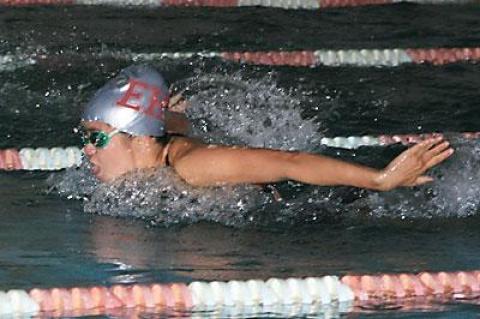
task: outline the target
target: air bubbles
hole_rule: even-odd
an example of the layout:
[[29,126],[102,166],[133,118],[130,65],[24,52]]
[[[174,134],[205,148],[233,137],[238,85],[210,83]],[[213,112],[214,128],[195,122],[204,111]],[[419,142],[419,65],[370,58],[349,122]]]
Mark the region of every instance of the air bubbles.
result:
[[240,226],[255,220],[249,217],[255,209],[269,201],[269,195],[262,192],[258,186],[245,185],[236,187],[227,186],[206,188],[197,188],[190,186],[178,177],[174,171],[169,168],[131,172],[112,184],[100,184],[89,172],[89,164],[84,164],[80,169],[68,169],[62,176],[52,177],[49,182],[57,192],[64,195],[68,198],[90,198],[83,204],[86,212],[112,216],[133,217],[143,219],[149,225],[169,225],[181,223],[192,223],[200,221],[214,221],[229,225]]
[[231,75],[213,74],[203,74],[191,79],[187,83],[191,96],[189,100],[190,106],[187,110],[187,115],[194,124],[194,134],[206,141],[211,143],[232,144],[244,144],[254,147],[262,147],[289,150],[312,150],[320,144],[321,134],[319,134],[320,127],[318,123],[311,119],[306,119],[301,116],[301,109],[300,105],[304,102],[302,94],[297,94],[294,89],[286,90],[278,85],[269,77],[258,79],[244,78],[240,72]]

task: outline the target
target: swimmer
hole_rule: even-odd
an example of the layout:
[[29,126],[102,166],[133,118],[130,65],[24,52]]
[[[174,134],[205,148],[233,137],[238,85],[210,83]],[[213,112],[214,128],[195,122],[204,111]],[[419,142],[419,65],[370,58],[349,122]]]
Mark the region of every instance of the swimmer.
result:
[[136,170],[159,168],[169,166],[186,182],[191,185],[201,187],[241,184],[264,184],[292,180],[308,184],[329,186],[342,185],[382,191],[386,191],[399,187],[422,185],[434,179],[424,174],[428,169],[440,163],[453,154],[453,149],[442,137],[430,138],[404,151],[383,169],[376,169],[320,155],[294,151],[286,151],[238,146],[212,145],[181,135],[187,128],[185,122],[180,113],[168,111],[170,96],[165,80],[156,70],[146,65],[134,65],[125,69],[99,89],[93,98],[84,108],[81,120],[81,124],[84,130],[84,151],[92,166],[92,172],[101,182],[110,182],[129,172]]

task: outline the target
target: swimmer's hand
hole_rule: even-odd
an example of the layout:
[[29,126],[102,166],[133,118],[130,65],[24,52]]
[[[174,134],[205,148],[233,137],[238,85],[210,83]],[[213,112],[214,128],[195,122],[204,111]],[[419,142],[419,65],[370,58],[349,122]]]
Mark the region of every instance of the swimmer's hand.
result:
[[182,94],[184,92],[182,92],[170,97],[168,108],[170,110],[168,111],[180,113],[185,113],[186,110],[188,106],[188,102],[185,99]]
[[450,146],[448,142],[443,140],[443,137],[437,137],[435,138],[430,138],[410,148],[402,153],[397,157],[384,169],[380,171],[376,181],[379,190],[386,191],[393,189],[397,187],[414,186],[421,185],[433,181],[432,177],[424,175],[427,170],[443,161],[453,154],[453,150]]
[[191,126],[190,122],[186,116],[185,111],[188,106],[188,102],[184,98],[182,95],[182,91],[174,96],[170,97],[169,104],[167,108],[168,112],[165,113],[166,131],[171,134],[188,135],[191,130]]

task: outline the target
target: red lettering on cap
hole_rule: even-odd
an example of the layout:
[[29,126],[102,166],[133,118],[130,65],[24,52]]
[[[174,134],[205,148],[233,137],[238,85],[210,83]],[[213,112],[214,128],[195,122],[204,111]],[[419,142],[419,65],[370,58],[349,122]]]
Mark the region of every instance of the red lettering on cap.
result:
[[152,93],[149,106],[148,107],[145,112],[148,115],[160,120],[163,120],[163,108],[166,108],[168,105],[168,96],[160,101],[158,97],[161,96],[161,92],[159,88],[155,87],[152,87]]
[[127,91],[120,100],[117,101],[117,105],[118,105],[134,109],[135,110],[140,111],[143,105],[139,104],[130,104],[134,101],[131,101],[137,99],[137,102],[141,101],[142,93],[143,92],[138,92],[134,90],[138,87],[139,87],[143,89],[144,91],[148,89],[148,84],[134,79],[129,80],[129,87]]
[[[168,107],[169,96],[167,94],[164,98],[158,99],[163,96],[161,89],[144,82],[134,79],[129,80],[129,87],[123,96],[115,103],[119,106],[127,107],[146,114],[158,120],[163,120],[164,113],[163,115],[162,109]],[[141,104],[142,99],[145,94],[150,94],[150,97],[148,106]],[[141,90],[137,90],[138,87]]]

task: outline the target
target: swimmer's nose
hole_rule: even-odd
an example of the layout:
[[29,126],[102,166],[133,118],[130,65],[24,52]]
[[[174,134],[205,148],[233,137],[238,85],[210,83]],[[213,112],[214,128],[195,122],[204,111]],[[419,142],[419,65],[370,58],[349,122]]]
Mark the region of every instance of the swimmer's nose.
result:
[[92,156],[95,154],[96,150],[95,146],[92,145],[92,144],[88,144],[84,146],[83,150],[86,156],[90,158]]

